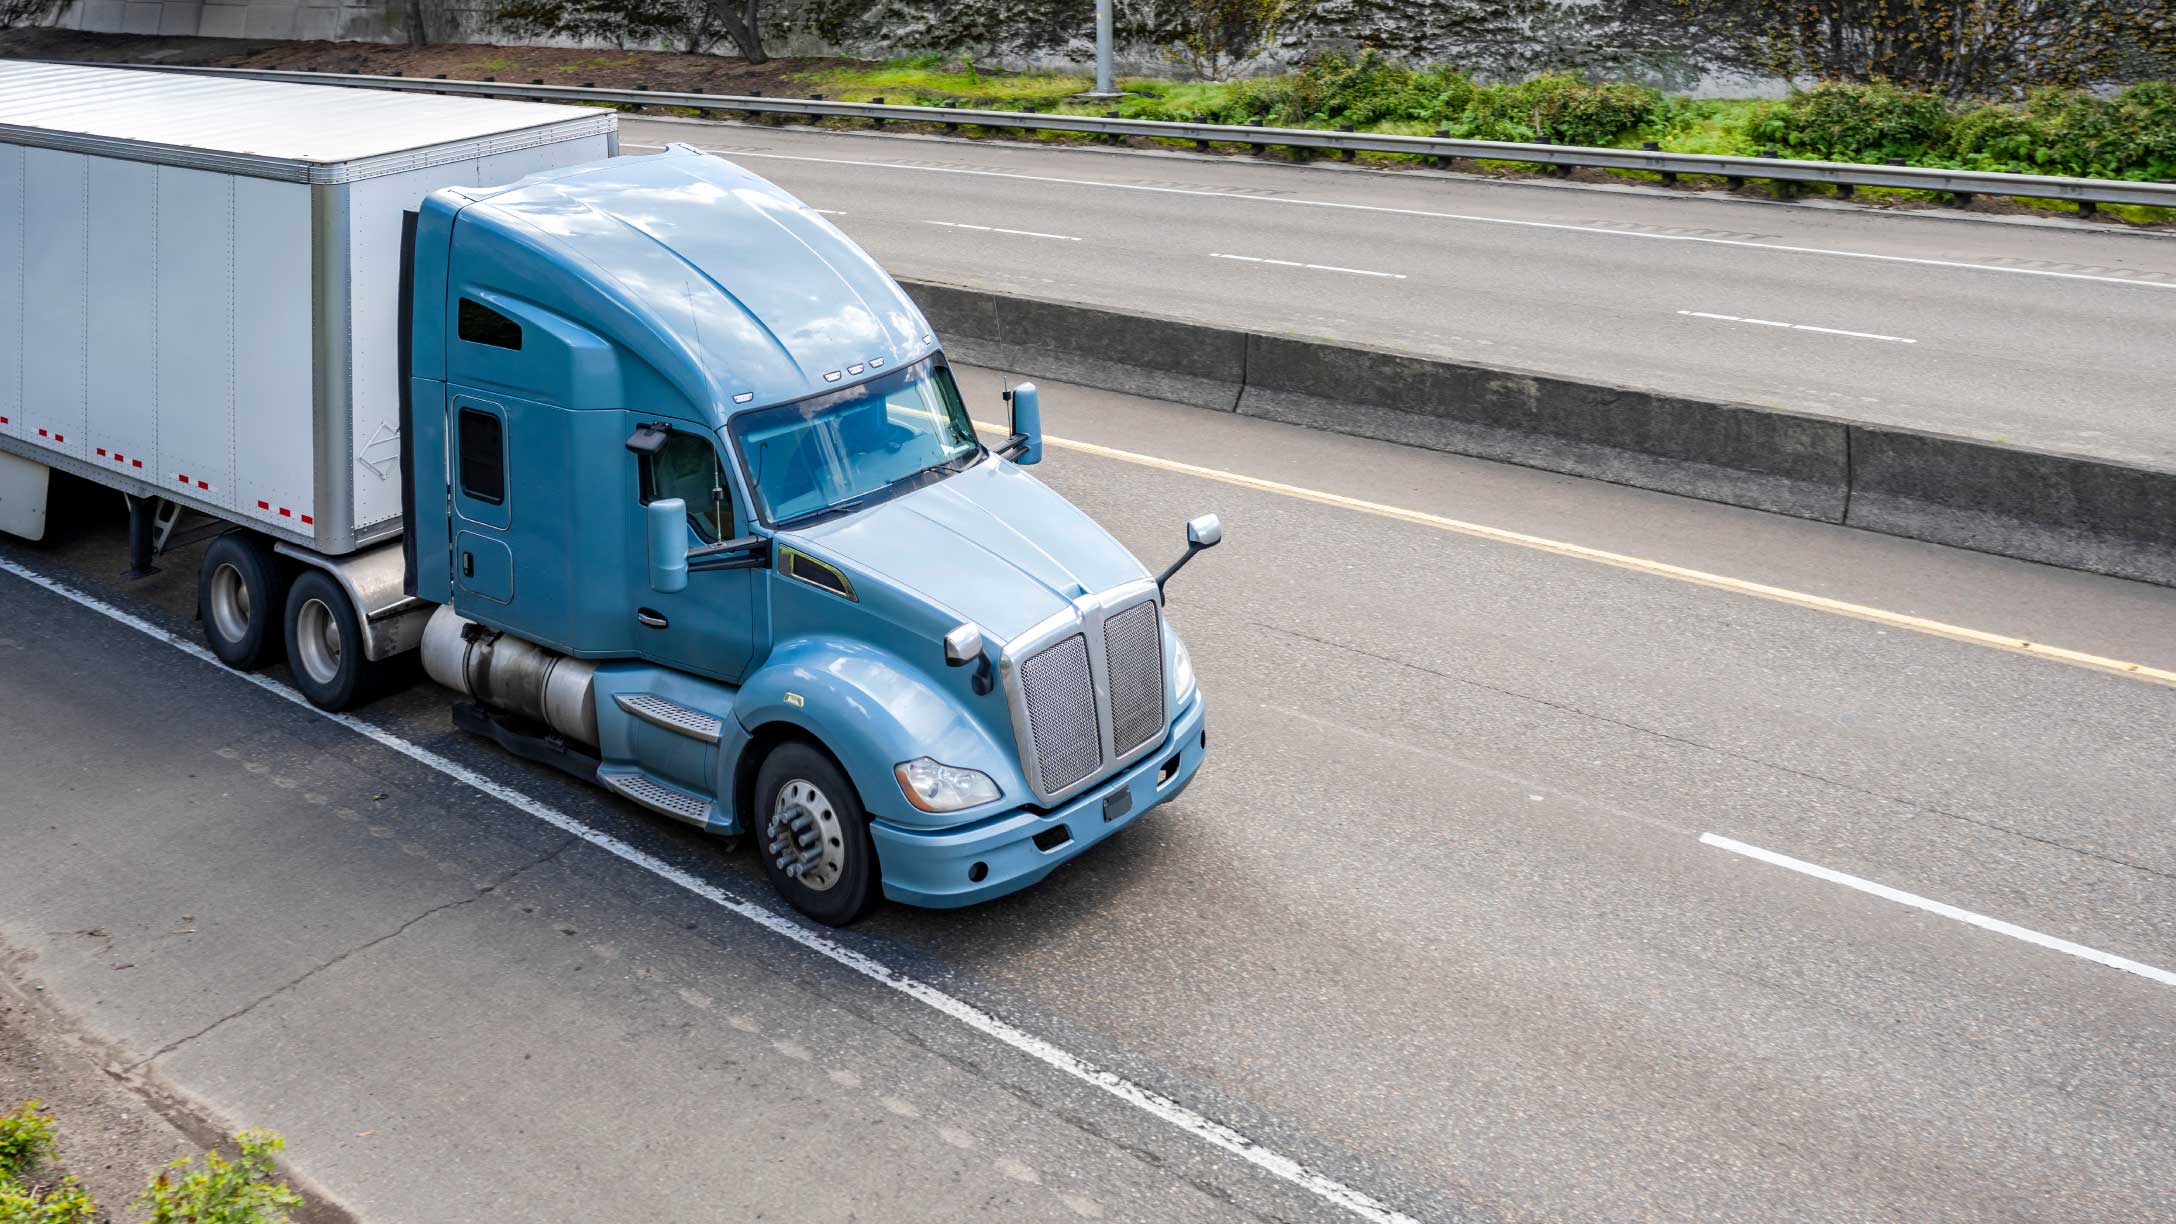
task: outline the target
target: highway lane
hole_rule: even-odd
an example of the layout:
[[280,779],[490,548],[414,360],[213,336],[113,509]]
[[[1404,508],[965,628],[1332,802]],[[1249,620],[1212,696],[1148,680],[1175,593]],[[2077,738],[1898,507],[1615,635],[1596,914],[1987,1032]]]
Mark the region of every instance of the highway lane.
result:
[[1225,158],[629,119],[622,148],[636,154],[678,139],[734,156],[817,207],[898,273],[1275,332],[1327,337],[1575,377],[1894,423],[2149,464],[2176,464],[2176,421],[2164,403],[2176,363],[2176,242],[2163,235],[1919,216],[1570,185],[1275,165]]
[[[2160,968],[2176,968],[2167,754],[2176,690],[1054,445],[1040,473],[1152,562],[1173,551],[1186,513],[1222,512],[1229,540],[1174,582],[1171,607],[1213,699],[1214,759],[1186,798],[1029,893],[963,914],[883,910],[844,942],[1218,1119],[1417,1218],[2168,1218],[2176,1007],[2169,985],[1702,845],[1712,832]],[[543,1219],[617,1202],[684,1219],[690,1202],[839,1219],[849,1201],[894,1218],[1077,1213],[1076,1194],[1110,1218],[1352,1218],[894,996],[350,733],[0,574],[0,769],[28,799],[0,814],[0,858],[36,869],[0,894],[0,928],[68,1004],[148,1054],[266,992],[275,996],[158,1064],[186,1088],[295,1135],[297,1161],[333,1189],[411,1208],[458,1171],[460,1218]],[[1046,387],[1052,434],[2170,667],[2176,592],[1102,393]],[[425,686],[373,705],[364,717],[744,896],[764,896],[751,862],[450,731],[443,693]],[[225,967],[206,989],[151,956],[133,978],[61,932],[196,910],[225,894],[221,933]],[[144,584],[119,583],[115,523],[49,547],[0,550],[185,631],[191,557]],[[458,895],[431,885],[512,874],[507,897],[452,908],[317,971],[312,966]],[[826,1169],[822,1194],[796,1202],[792,1167]],[[861,1134],[880,1136],[873,1160],[835,1162]],[[975,374],[973,398],[992,416],[996,375]],[[971,1160],[941,1135],[944,1126],[977,1136]]]

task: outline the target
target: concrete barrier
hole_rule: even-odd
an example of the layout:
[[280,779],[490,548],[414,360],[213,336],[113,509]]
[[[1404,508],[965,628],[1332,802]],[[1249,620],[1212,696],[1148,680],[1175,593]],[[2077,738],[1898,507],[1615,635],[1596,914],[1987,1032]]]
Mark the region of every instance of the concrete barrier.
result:
[[2176,586],[2176,472],[2008,447],[1984,441],[1724,401],[1709,401],[1353,346],[1229,329],[929,282],[905,284],[959,360],[1113,390],[1845,525],[2092,572]]

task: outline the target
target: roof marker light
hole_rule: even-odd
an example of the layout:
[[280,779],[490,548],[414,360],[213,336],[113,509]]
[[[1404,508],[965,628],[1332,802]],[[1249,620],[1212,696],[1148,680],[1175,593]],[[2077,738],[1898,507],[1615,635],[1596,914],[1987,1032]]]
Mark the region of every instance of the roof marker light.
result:
[[933,343],[933,334],[924,334],[921,338],[921,343],[924,345],[929,345]]
[[832,371],[824,374],[823,379],[827,382],[835,382],[840,380],[842,376],[842,371]]
[[864,372],[865,366],[862,364],[849,365],[846,372],[851,375],[858,375]]
[[743,392],[735,394],[732,398],[735,404],[745,404],[751,402],[755,395],[751,392]]
[[880,357],[869,359],[868,364],[871,369],[884,367],[885,359]]

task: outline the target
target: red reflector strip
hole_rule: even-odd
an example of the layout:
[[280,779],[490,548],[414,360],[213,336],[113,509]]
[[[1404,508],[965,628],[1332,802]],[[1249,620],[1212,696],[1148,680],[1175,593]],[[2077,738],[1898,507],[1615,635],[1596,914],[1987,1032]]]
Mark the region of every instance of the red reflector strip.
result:
[[107,448],[97,448],[97,454],[102,457],[106,457],[108,454]]
[[305,514],[300,516],[300,521],[306,525],[313,525],[314,523],[312,516]]
[[279,516],[284,517],[292,517],[292,513],[289,508],[281,507],[278,511]]
[[5,416],[0,416],[0,425],[5,425],[10,423],[10,418]]
[[207,490],[210,488],[209,483],[198,479],[195,483],[200,490]]
[[257,503],[258,508],[264,510],[270,510],[272,508],[268,502],[263,500],[258,500]]
[[130,461],[133,467],[140,469],[143,465],[141,459]]
[[41,427],[38,431],[39,437],[48,437],[50,436],[47,430]]
[[184,474],[177,474],[177,479],[182,483],[186,484],[190,483],[189,477]]

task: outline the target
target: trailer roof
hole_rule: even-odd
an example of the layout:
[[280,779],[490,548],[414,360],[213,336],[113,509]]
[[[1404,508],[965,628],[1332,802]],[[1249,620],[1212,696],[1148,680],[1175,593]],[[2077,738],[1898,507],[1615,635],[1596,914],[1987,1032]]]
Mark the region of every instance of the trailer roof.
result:
[[617,114],[592,108],[198,76],[148,70],[0,60],[0,141],[311,183],[347,182],[487,154],[616,130]]

